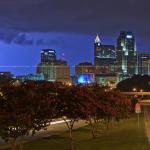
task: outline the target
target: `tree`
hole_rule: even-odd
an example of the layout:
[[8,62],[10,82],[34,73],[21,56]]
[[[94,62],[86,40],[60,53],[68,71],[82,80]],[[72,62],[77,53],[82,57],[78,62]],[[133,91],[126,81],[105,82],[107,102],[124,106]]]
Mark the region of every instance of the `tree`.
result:
[[2,93],[0,97],[0,135],[6,142],[10,142],[11,141],[12,146],[12,150],[16,150],[16,141],[18,138],[29,134],[30,130],[34,136],[36,130],[37,131],[46,128],[49,124],[51,120],[55,115],[55,95],[51,93],[52,88],[55,86],[44,82],[32,82],[30,81],[25,83],[18,86],[14,86],[9,84],[7,84],[0,89]]
[[70,149],[74,149],[73,138],[73,133],[72,135],[74,124],[75,122],[82,118],[83,115],[81,111],[80,112],[81,106],[84,100],[82,94],[83,96],[83,87],[77,86],[70,86],[72,87],[67,87],[61,88],[58,90],[57,101],[57,106],[58,116],[62,118],[65,122],[69,131],[70,145]]
[[131,112],[131,102],[127,97],[120,93],[116,91],[117,92],[113,91],[108,91],[110,92],[106,92],[104,97],[103,104],[104,118],[105,118],[107,123],[107,127],[108,127],[110,122],[114,119],[117,121],[119,121],[121,119],[129,117],[129,115]]
[[98,126],[103,116],[102,115],[100,107],[101,103],[100,102],[101,97],[103,97],[104,91],[105,90],[97,85],[95,85],[90,87],[85,87],[81,90],[83,90],[82,98],[83,100],[83,104],[81,106],[81,110],[79,110],[83,113],[81,114],[85,117],[81,117],[86,120],[87,120],[88,123],[91,129],[91,132],[93,139],[96,138],[96,137]]
[[27,105],[29,101],[28,102],[27,94],[27,90],[21,86],[17,87],[10,85],[9,84],[2,88],[1,89],[2,94],[0,97],[0,135],[6,142],[10,142],[12,146],[12,150],[15,150],[16,148],[16,142],[17,138],[26,135],[28,135],[30,130],[31,130],[32,121],[31,108]]
[[51,120],[56,117],[56,112],[55,106],[56,108],[55,98],[57,94],[56,93],[56,89],[55,84],[47,82],[41,82],[29,81],[24,84],[24,85],[27,90],[28,88],[28,97],[30,97],[30,106],[32,109],[32,118],[33,116],[32,125],[32,134],[34,135],[36,131],[38,131],[42,129],[46,129],[47,126],[50,125]]
[[149,86],[150,81],[150,77],[147,75],[142,75],[144,76],[139,75],[135,75],[130,78],[128,78],[118,83],[117,87],[117,91],[118,90],[125,92],[129,92],[133,91],[134,88],[138,89],[136,90],[138,91],[142,90],[145,91],[149,91],[150,89],[150,84]]
[[96,138],[98,128],[99,128],[105,121],[107,129],[109,127],[109,123],[114,119],[118,121],[121,119],[128,117],[131,111],[131,102],[123,95],[118,92],[110,91],[107,92],[102,88],[97,85],[93,85],[95,86],[88,87],[88,88],[84,94],[85,103],[81,105],[82,109],[81,110],[89,124],[91,128],[92,137],[95,138]]

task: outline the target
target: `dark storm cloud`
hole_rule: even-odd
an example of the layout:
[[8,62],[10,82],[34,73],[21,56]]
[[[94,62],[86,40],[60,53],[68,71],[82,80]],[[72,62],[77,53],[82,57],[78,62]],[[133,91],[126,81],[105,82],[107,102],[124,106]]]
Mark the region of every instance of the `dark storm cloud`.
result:
[[15,44],[24,45],[33,45],[34,44],[34,40],[32,39],[27,39],[26,35],[25,34],[21,34],[17,36],[13,41]]
[[63,31],[81,31],[90,32],[90,30],[102,30],[108,27],[112,28],[116,28],[121,25],[129,26],[139,21],[139,25],[144,19],[149,25],[148,17],[149,19],[149,14],[150,10],[149,9],[148,4],[150,4],[149,0],[125,0],[127,1],[121,0],[25,0],[1,0],[0,5],[1,28],[4,24],[8,27],[13,28],[17,30],[35,32]]
[[16,32],[13,30],[6,30],[0,29],[0,40],[3,41],[8,44],[11,44],[14,39],[18,36],[18,32]]
[[66,45],[64,40],[62,39],[56,39],[48,40],[42,39],[38,39],[36,42],[37,45],[45,45],[50,46],[48,45],[54,46],[58,45],[59,46],[64,46],[65,48],[65,44]]
[[[150,15],[150,8],[149,10],[150,0],[25,0],[0,0],[0,28],[12,29],[16,32],[77,32],[92,33],[101,32],[105,34],[110,33],[108,34],[113,34],[113,32],[119,32],[119,30],[126,29],[136,31],[140,34],[145,36],[149,36],[150,32],[150,23],[149,19]],[[13,36],[12,34],[7,36]]]
[[6,43],[7,44],[16,43],[14,44],[25,45],[33,45],[34,43],[33,39],[28,39],[24,33],[22,34],[16,31],[7,29],[8,30],[4,29],[0,29],[0,40]]

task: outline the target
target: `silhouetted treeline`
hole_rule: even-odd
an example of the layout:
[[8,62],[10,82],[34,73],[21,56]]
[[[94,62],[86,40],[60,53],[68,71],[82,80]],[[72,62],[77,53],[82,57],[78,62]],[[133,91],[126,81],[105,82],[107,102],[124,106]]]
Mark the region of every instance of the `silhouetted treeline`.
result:
[[150,76],[145,75],[141,76],[143,75],[134,75],[133,77],[129,78],[128,78],[124,80],[119,83],[118,82],[117,89],[118,90],[127,92],[134,91],[132,90],[136,89],[136,91],[142,91],[140,90],[147,92],[145,91],[150,91]]

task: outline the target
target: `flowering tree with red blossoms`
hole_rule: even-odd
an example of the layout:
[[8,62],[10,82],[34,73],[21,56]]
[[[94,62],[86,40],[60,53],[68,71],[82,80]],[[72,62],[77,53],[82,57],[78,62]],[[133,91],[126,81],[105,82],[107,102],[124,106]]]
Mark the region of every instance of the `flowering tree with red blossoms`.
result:
[[12,141],[12,150],[16,150],[16,142],[17,138],[23,136],[28,135],[31,130],[33,135],[34,135],[36,131],[46,128],[50,123],[52,119],[59,118],[61,117],[65,122],[67,126],[69,132],[70,144],[70,150],[74,149],[73,138],[73,130],[75,122],[79,120],[84,120],[88,123],[91,128],[92,137],[95,138],[97,134],[97,130],[101,122],[104,121],[106,122],[108,127],[110,122],[114,119],[114,120],[118,121],[121,119],[129,117],[131,110],[131,104],[130,100],[120,93],[115,91],[106,91],[102,88],[97,85],[89,86],[73,86],[69,87],[59,83],[51,83],[43,81],[37,82],[33,81],[29,81],[15,86],[9,83],[1,85],[0,104],[0,136],[6,141]]
[[56,108],[58,113],[58,117],[61,117],[65,122],[67,126],[69,131],[70,145],[70,149],[74,149],[73,138],[73,133],[72,135],[74,124],[74,123],[80,119],[81,119],[82,114],[80,110],[81,106],[83,102],[82,96],[81,96],[83,92],[82,88],[78,86],[70,86],[72,87],[67,87],[59,88],[57,98],[57,108]]
[[91,128],[92,137],[95,138],[97,133],[97,130],[101,122],[105,121],[108,129],[108,127],[110,122],[114,119],[118,121],[121,119],[129,117],[129,115],[131,111],[131,103],[129,99],[128,99],[123,95],[117,92],[112,91],[106,92],[105,91],[105,90],[97,85],[93,85],[95,86],[87,87],[86,86],[86,90],[84,93],[84,106],[82,103],[81,108],[81,113],[88,122]]
[[114,120],[119,121],[121,119],[127,118],[131,112],[131,101],[125,96],[118,92],[110,91],[111,92],[106,92],[103,98],[102,105],[103,106],[102,109],[104,113],[104,119],[105,119],[107,123],[107,128],[109,124],[112,119],[116,119]]
[[1,87],[0,104],[0,136],[7,142],[11,142],[12,146],[12,150],[16,150],[16,140],[20,137],[27,135],[32,131],[33,131],[33,135],[37,129],[38,130],[45,128],[54,116],[55,107],[54,102],[54,98],[49,95],[50,85],[43,83],[32,82],[28,82],[26,83],[18,85],[20,86],[15,86],[9,83],[4,85]]
[[11,85],[7,84],[9,85],[2,86],[4,87],[0,89],[2,93],[0,97],[0,135],[6,142],[10,142],[12,146],[12,150],[15,150],[16,148],[16,142],[17,138],[21,136],[28,135],[32,127],[32,116],[31,111],[32,111],[30,107],[28,107],[28,103],[29,103],[27,96],[28,94],[26,89],[21,86],[22,87],[15,87]]
[[28,91],[28,96],[30,100],[30,107],[32,108],[33,116],[32,132],[34,136],[36,130],[37,131],[38,131],[44,128],[46,129],[47,126],[50,125],[51,120],[56,117],[56,102],[55,102],[57,87],[55,87],[55,84],[47,82],[40,81],[40,82],[29,81],[25,83],[24,82],[24,86]]

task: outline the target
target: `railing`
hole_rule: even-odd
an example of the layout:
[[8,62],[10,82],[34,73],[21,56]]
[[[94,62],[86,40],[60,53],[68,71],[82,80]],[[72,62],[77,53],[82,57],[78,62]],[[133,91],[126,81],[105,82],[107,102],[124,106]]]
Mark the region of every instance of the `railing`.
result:
[[123,94],[128,95],[131,96],[129,95],[134,95],[141,96],[150,95],[150,92],[120,92]]

